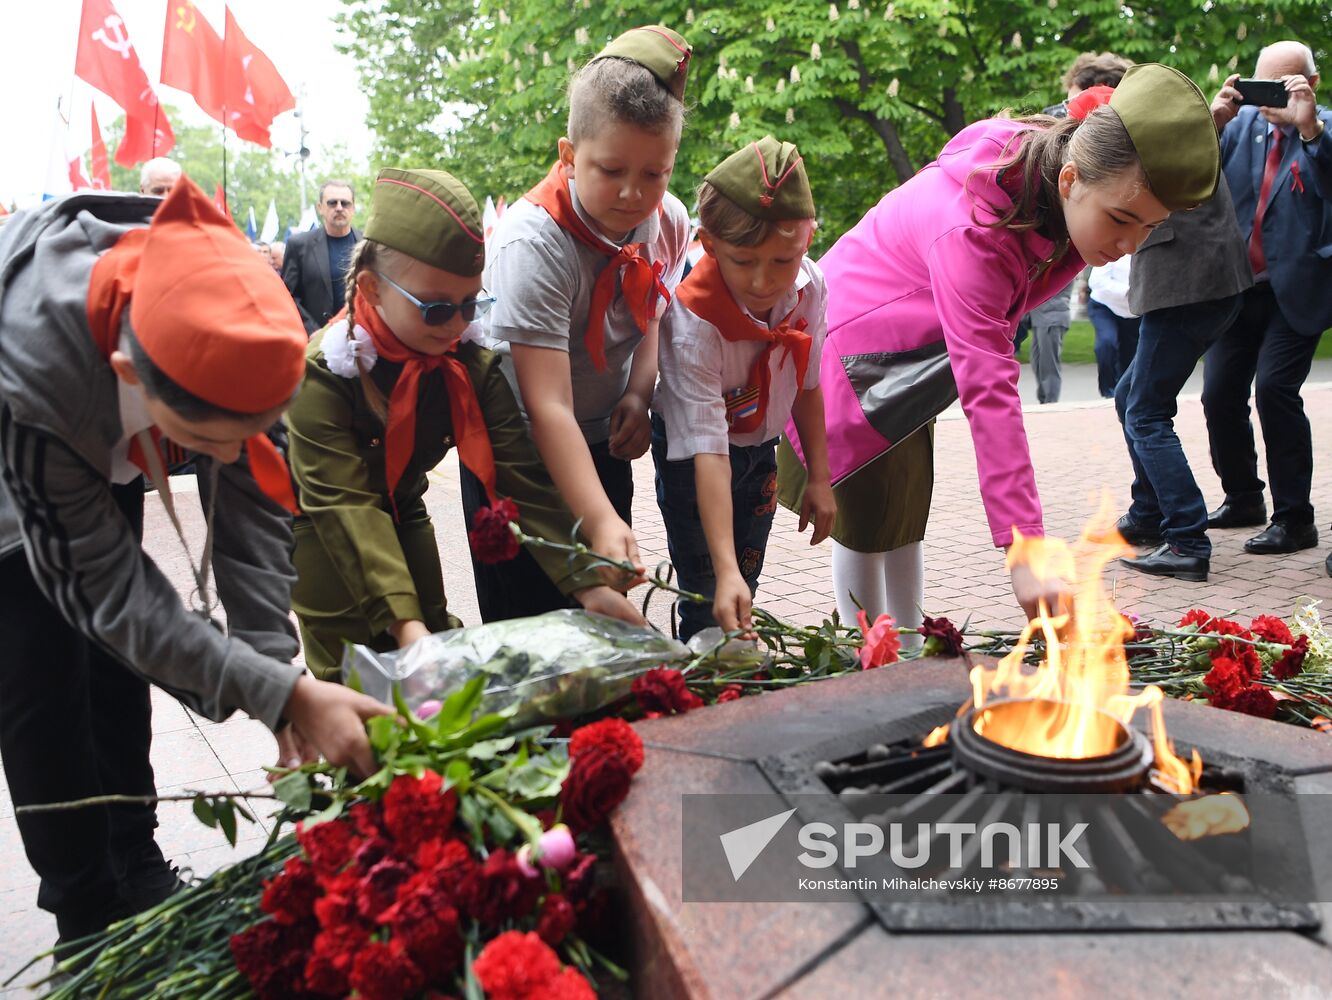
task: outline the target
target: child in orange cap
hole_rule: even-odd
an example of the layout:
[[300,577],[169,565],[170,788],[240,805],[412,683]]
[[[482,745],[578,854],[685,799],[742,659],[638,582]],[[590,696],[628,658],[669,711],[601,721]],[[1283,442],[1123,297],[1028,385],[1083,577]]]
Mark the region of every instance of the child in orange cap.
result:
[[[288,764],[312,748],[363,772],[374,767],[363,721],[389,709],[368,697],[317,681],[289,663],[299,648],[289,618],[292,578],[290,488],[283,459],[267,435],[300,386],[306,338],[297,313],[279,278],[194,184],[184,179],[166,199],[104,194],[69,196],[19,216],[0,233],[0,585],[0,607],[0,748],[13,801],[19,806],[114,794],[152,796],[150,682],[160,685],[197,712],[216,721],[241,708],[276,731]],[[155,904],[180,885],[154,841],[155,809],[149,804],[18,816],[27,856],[42,880],[37,902],[56,916],[61,944],[97,931],[114,920]],[[146,470],[178,526],[163,464],[164,438],[195,455],[208,530],[189,607],[141,547]],[[213,618],[209,563],[228,619],[226,634]]]

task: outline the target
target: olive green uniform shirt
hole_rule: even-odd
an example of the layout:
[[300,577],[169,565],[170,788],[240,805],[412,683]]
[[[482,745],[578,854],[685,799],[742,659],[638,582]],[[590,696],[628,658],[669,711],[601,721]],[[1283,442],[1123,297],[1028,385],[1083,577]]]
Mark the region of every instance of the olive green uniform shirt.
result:
[[[397,522],[388,495],[385,471],[384,425],[370,407],[360,378],[345,378],[330,371],[322,354],[323,330],[311,340],[303,386],[287,417],[290,433],[289,462],[298,490],[296,561],[300,573],[293,602],[307,639],[318,633],[324,647],[338,648],[335,639],[360,642],[383,637],[393,622],[419,619],[435,630],[458,624],[445,614],[437,548],[423,559],[421,529],[433,540],[424,502],[428,474],[455,444],[447,387],[439,371],[422,376],[417,403],[415,448],[396,488]],[[494,453],[497,495],[513,499],[520,512],[519,523],[525,533],[565,543],[573,537],[575,520],[559,495],[532,442],[496,354],[473,343],[463,343],[456,353],[470,375]],[[545,549],[532,549],[532,555],[564,594],[601,583],[591,560]],[[388,400],[403,365],[379,358],[368,376]],[[331,665],[307,640],[306,660],[317,673],[326,673]],[[337,580],[312,578],[326,559]],[[321,552],[300,551],[315,545]]]

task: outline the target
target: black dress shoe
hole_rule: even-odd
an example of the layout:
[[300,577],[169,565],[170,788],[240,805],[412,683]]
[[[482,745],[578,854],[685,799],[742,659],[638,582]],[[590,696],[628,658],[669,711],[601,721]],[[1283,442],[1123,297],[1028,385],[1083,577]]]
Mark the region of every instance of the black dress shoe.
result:
[[1238,503],[1227,500],[1208,514],[1207,525],[1208,529],[1219,528],[1250,527],[1264,525],[1267,520],[1267,513],[1264,501],[1260,498],[1255,501]]
[[1318,543],[1318,533],[1315,525],[1290,526],[1280,522],[1274,522],[1266,530],[1245,542],[1244,550],[1251,554],[1285,554],[1315,547]]
[[1163,544],[1148,555],[1136,558],[1120,558],[1120,562],[1130,568],[1149,575],[1171,577],[1188,582],[1205,582],[1209,576],[1209,558],[1183,555],[1167,544]]
[[1135,546],[1158,546],[1164,541],[1159,529],[1134,519],[1131,515],[1126,513],[1120,517],[1116,523],[1115,528],[1126,543]]

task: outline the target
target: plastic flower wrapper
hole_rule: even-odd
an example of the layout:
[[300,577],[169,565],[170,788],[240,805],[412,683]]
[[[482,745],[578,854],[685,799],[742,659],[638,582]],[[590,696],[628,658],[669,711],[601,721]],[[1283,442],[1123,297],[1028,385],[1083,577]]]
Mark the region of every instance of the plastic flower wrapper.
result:
[[533,617],[500,621],[433,634],[397,651],[382,653],[361,645],[347,645],[342,662],[343,683],[358,682],[367,695],[391,702],[393,684],[397,684],[407,706],[415,712],[427,701],[441,701],[476,676],[487,676],[481,711],[488,713],[515,708],[509,728],[517,729],[591,713],[629,693],[634,677],[653,667],[691,658],[689,647],[656,631],[583,610],[560,610]]

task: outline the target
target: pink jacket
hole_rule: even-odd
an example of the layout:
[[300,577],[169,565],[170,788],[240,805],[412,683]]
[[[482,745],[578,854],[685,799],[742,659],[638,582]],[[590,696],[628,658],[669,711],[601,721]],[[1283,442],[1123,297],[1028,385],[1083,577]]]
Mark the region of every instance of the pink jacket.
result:
[[[1053,243],[1039,234],[984,227],[1012,203],[987,167],[1004,158],[1005,148],[1024,125],[995,118],[969,125],[946,145],[936,160],[884,198],[820,260],[829,289],[828,330],[821,366],[831,470],[834,482],[882,454],[892,443],[871,426],[872,393],[853,389],[845,359],[945,343],[959,397],[973,433],[982,496],[995,545],[1011,543],[1013,525],[1027,535],[1043,535],[1042,513],[1023,424],[1018,387],[1020,366],[1014,356],[1013,340],[1020,317],[1067,285],[1084,265],[1074,250],[1036,280],[1034,269],[1051,254]],[[793,424],[787,434],[799,450]]]

